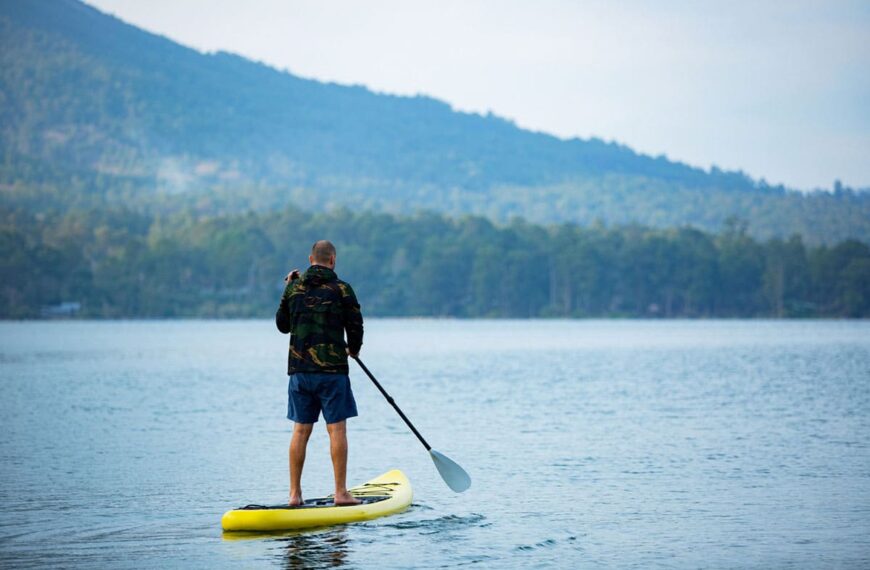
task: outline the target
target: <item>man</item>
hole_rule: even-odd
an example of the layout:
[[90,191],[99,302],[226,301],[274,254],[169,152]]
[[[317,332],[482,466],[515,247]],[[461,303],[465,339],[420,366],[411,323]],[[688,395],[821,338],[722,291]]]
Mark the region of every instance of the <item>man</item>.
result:
[[276,325],[281,333],[291,333],[288,367],[289,381],[287,418],[295,422],[289,452],[290,492],[289,505],[294,506],[302,504],[301,479],[307,444],[314,425],[322,411],[329,436],[335,483],[335,505],[352,505],[360,502],[348,493],[346,485],[347,451],[346,420],[358,415],[348,375],[348,355],[356,357],[362,345],[363,321],[359,305],[350,285],[338,279],[335,272],[336,250],[331,242],[322,239],[313,245],[309,259],[311,265],[299,279],[299,270],[294,270],[284,279],[287,284],[276,314]]

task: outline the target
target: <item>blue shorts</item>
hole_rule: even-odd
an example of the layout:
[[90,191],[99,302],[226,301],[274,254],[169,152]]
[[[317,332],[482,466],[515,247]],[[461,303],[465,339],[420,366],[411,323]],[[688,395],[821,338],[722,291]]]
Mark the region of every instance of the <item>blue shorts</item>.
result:
[[288,395],[288,409],[287,418],[297,423],[310,424],[316,423],[322,409],[324,420],[329,424],[339,422],[358,415],[355,401],[351,388],[349,377],[344,374],[316,373],[296,373],[289,376]]

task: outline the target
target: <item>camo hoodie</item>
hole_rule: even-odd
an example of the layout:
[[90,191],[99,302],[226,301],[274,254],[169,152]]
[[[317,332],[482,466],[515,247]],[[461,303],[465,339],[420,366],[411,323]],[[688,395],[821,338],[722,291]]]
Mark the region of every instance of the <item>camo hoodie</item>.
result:
[[324,266],[312,265],[300,278],[292,281],[286,287],[276,314],[276,324],[279,331],[285,334],[291,333],[288,363],[288,374],[299,372],[335,373],[348,374],[346,347],[355,353],[359,351],[363,337],[363,320],[358,302],[350,285],[338,279],[334,271]]

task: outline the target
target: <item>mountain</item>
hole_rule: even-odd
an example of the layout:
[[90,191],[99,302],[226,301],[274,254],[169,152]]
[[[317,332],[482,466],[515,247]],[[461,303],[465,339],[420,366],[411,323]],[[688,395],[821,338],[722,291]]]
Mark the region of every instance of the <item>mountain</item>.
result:
[[402,212],[431,209],[453,214],[477,213],[502,221],[518,215],[535,222],[634,223],[661,227],[689,225],[716,230],[734,216],[748,222],[750,232],[761,238],[802,233],[808,242],[823,243],[855,238],[870,242],[870,193],[852,191],[801,193],[755,181],[740,172],[708,171],[663,158],[641,155],[625,146],[596,139],[564,139],[519,128],[501,117],[456,112],[443,102],[427,97],[401,97],[375,93],[365,88],[308,80],[228,53],[204,54],[139,29],[75,0],[3,0],[0,4],[0,181],[4,205],[33,210],[105,205],[119,202],[129,207],[161,210],[185,206],[220,212],[276,209],[292,204],[311,210],[340,206]]

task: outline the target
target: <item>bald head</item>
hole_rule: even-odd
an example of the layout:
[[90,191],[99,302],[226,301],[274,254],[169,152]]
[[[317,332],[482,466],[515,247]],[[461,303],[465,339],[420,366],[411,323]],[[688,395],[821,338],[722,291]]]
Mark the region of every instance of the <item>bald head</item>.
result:
[[312,247],[311,254],[309,258],[310,263],[325,266],[330,268],[334,268],[336,255],[336,248],[329,240],[318,240]]

